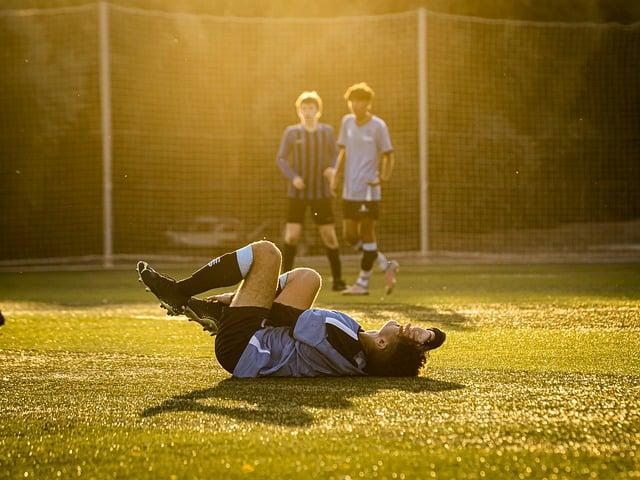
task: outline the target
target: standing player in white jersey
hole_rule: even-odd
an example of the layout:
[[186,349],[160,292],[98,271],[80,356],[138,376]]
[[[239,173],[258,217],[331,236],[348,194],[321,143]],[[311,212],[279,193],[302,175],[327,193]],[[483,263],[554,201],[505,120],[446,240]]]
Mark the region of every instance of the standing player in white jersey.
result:
[[373,265],[377,261],[380,270],[384,272],[387,294],[391,293],[395,285],[398,263],[394,260],[389,261],[378,249],[375,231],[376,222],[379,216],[379,206],[381,199],[381,185],[390,179],[394,163],[393,149],[386,124],[382,119],[374,115],[370,111],[374,93],[370,86],[363,82],[350,86],[344,96],[352,113],[343,117],[338,140],[339,153],[330,189],[335,197],[342,184],[344,239],[351,245],[360,244],[363,251],[360,275],[355,283],[342,292],[346,295],[367,295]]
[[334,132],[330,125],[318,122],[322,112],[322,100],[315,90],[301,93],[295,104],[300,123],[286,127],[282,138],[276,161],[283,174],[288,180],[288,205],[283,252],[283,269],[288,272],[293,266],[306,210],[310,209],[325,247],[333,278],[332,289],[336,291],[343,291],[346,287],[341,275],[341,263],[339,255],[339,248],[332,208],[332,200],[328,181],[332,177],[337,153]]

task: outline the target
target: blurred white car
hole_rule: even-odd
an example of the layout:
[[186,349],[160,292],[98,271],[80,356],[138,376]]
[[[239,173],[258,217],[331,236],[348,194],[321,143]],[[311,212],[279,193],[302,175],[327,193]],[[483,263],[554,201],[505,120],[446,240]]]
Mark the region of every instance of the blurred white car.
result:
[[201,216],[195,218],[190,222],[179,228],[173,228],[164,232],[172,245],[191,247],[236,247],[246,242],[252,241],[260,236],[269,224],[269,221],[263,221],[259,226],[248,233],[246,227],[238,218],[228,217]]

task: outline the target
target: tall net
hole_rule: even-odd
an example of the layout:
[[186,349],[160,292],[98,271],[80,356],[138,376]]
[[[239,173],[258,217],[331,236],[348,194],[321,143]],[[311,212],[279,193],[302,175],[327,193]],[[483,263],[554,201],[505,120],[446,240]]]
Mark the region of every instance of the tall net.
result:
[[432,14],[428,16],[427,56],[429,103],[429,133],[430,245],[434,250],[512,252],[614,249],[640,245],[640,68],[640,26],[551,25],[474,19]]
[[[114,100],[114,249],[115,253],[202,254],[225,250],[263,237],[280,242],[285,220],[286,181],[274,163],[281,135],[286,126],[298,122],[293,104],[300,91],[316,89],[325,101],[322,120],[338,128],[346,107],[342,94],[350,84],[365,80],[377,90],[376,112],[389,123],[392,139],[397,146],[398,166],[394,182],[385,195],[381,243],[388,249],[415,250],[418,246],[418,190],[416,80],[415,13],[375,18],[293,21],[225,19],[198,15],[168,15],[112,6],[111,15],[112,80]],[[309,218],[305,245],[310,253],[319,253],[318,236]]]
[[[388,123],[397,158],[393,179],[384,191],[378,241],[385,251],[418,251],[420,247],[420,182],[428,182],[428,245],[433,251],[526,252],[631,248],[640,244],[640,72],[637,67],[640,45],[640,26],[574,25],[492,21],[430,13],[427,17],[428,177],[420,179],[418,145],[418,13],[332,19],[244,19],[158,12],[108,5],[111,101],[113,249],[116,258],[158,255],[177,257],[211,256],[260,237],[280,242],[285,219],[285,182],[274,161],[282,130],[297,121],[293,104],[301,90],[317,89],[324,101],[323,121],[337,128],[347,108],[341,94],[354,82],[367,81],[376,91],[374,111]],[[98,7],[93,5],[52,10],[0,12],[0,103],[0,174],[5,181],[0,193],[0,264],[100,256],[103,250],[102,153],[99,69]],[[303,252],[315,254],[323,251],[311,220],[307,218]],[[334,203],[337,220],[341,220],[338,202]]]
[[2,186],[0,190],[0,260],[93,256],[102,254],[102,193],[98,80],[98,48],[96,7],[84,6],[65,9],[0,12],[0,171]]

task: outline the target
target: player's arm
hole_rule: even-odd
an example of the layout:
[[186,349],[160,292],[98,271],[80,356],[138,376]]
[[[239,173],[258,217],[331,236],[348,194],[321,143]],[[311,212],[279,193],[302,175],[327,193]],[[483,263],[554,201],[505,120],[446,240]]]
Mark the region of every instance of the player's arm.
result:
[[334,197],[337,197],[343,182],[344,174],[344,167],[346,159],[346,156],[344,147],[340,146],[335,166],[335,171],[331,180],[331,192]]
[[342,120],[337,142],[338,152],[334,168],[335,172],[331,181],[331,192],[334,197],[338,196],[343,184],[346,158],[346,152],[345,147],[347,140],[347,120],[350,116],[345,115]]
[[379,182],[386,182],[390,180],[395,161],[394,150],[390,138],[389,132],[386,124],[383,122],[376,131],[376,141],[379,151],[382,152],[378,169],[379,173]]
[[395,160],[395,156],[393,151],[383,153],[380,162],[380,179],[382,182],[386,182],[390,180],[391,176],[394,166]]
[[285,177],[289,179],[293,184],[295,188],[300,190],[304,188],[304,181],[296,171],[292,168],[290,160],[293,140],[293,136],[288,128],[284,133],[282,137],[276,160],[277,165]]
[[335,172],[335,169],[337,160],[338,150],[334,135],[333,129],[330,126],[327,130],[327,134],[326,151],[325,151],[323,175],[330,185]]

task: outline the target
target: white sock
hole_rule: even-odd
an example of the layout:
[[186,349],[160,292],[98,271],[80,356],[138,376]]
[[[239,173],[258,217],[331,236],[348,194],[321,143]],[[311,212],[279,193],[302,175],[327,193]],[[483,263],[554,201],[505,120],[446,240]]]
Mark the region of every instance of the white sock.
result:
[[368,289],[369,284],[369,280],[371,276],[372,272],[371,271],[367,271],[361,270],[358,278],[356,282],[359,285],[366,289]]
[[380,251],[378,251],[378,254],[377,261],[380,271],[384,272],[387,268],[388,264],[388,260],[386,256]]

